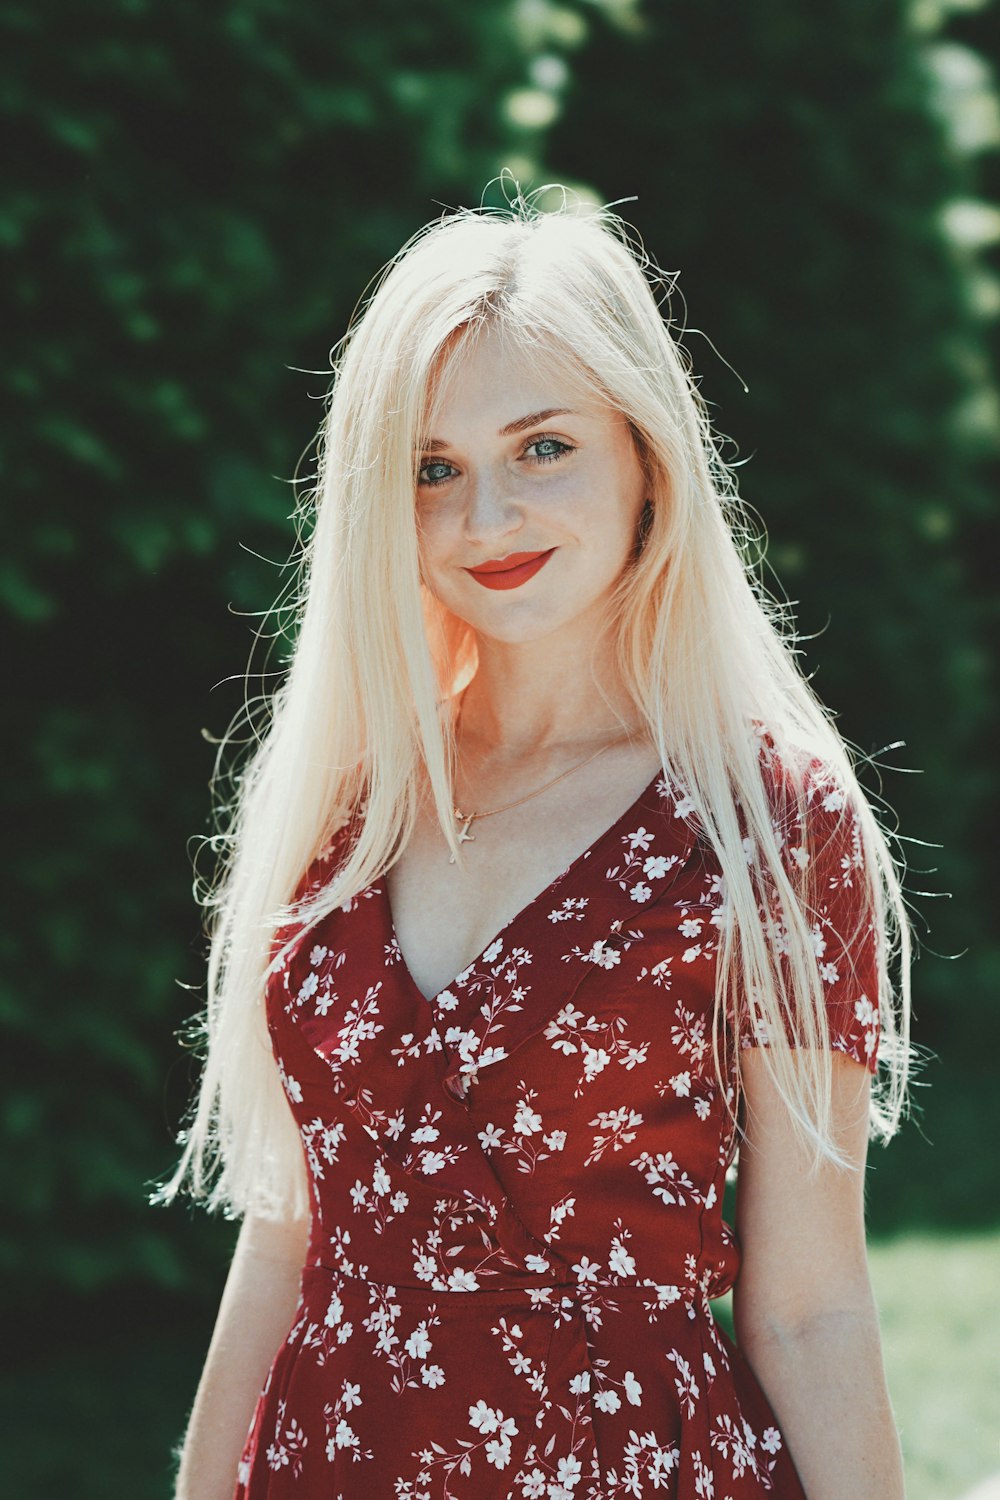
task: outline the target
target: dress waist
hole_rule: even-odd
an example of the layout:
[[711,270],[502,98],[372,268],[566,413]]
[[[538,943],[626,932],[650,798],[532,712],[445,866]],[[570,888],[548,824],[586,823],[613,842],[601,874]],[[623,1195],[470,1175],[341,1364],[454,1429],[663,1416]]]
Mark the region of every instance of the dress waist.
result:
[[678,1284],[645,1279],[625,1279],[597,1282],[591,1279],[555,1281],[527,1276],[509,1281],[467,1279],[443,1290],[419,1281],[385,1280],[346,1272],[339,1267],[312,1261],[304,1267],[302,1277],[335,1284],[339,1292],[369,1297],[388,1296],[455,1305],[462,1297],[487,1304],[574,1308],[585,1307],[589,1303],[610,1304],[624,1302],[640,1303],[659,1312],[674,1308],[690,1317],[698,1310],[709,1311],[709,1298],[703,1284]]

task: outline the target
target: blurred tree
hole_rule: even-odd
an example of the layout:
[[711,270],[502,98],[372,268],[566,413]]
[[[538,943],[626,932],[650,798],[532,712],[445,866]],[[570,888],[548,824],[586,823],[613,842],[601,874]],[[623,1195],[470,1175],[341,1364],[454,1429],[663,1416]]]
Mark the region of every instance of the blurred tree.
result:
[[[91,1288],[126,1275],[175,1285],[227,1231],[198,1215],[197,1235],[172,1237],[166,1217],[145,1208],[144,1182],[174,1159],[172,1134],[197,1072],[179,1055],[173,1031],[199,1005],[204,953],[184,840],[209,826],[206,786],[214,755],[196,735],[202,723],[218,734],[239,706],[253,623],[226,613],[267,608],[281,585],[276,567],[292,546],[290,470],[314,436],[308,413],[328,387],[328,353],[371,274],[445,200],[476,203],[485,182],[538,135],[531,120],[518,124],[504,103],[527,79],[507,0],[415,7],[404,0],[374,0],[362,7],[289,6],[279,1],[103,0],[81,8],[46,0],[5,0],[0,12],[1,110],[16,145],[0,214],[5,340],[3,371],[8,517],[0,580],[17,706],[3,791],[9,883],[0,1008],[13,1068],[3,1103],[4,1152],[10,1171],[0,1264],[20,1262],[19,1279]],[[206,697],[214,679],[231,672],[222,699]]]
[[[998,57],[997,9],[974,0],[731,6],[716,0],[431,0],[372,0],[364,7],[289,6],[277,0],[92,0],[0,0],[0,113],[13,144],[0,216],[6,514],[0,593],[13,671],[7,775],[2,783],[8,870],[0,1008],[6,1078],[0,1113],[7,1176],[0,1262],[28,1315],[9,1339],[15,1489],[37,1495],[108,1492],[108,1463],[134,1495],[169,1492],[167,1453],[205,1345],[232,1229],[195,1213],[191,1230],[145,1208],[144,1182],[174,1160],[172,1134],[198,1071],[179,1054],[173,1031],[198,1007],[205,964],[185,839],[209,829],[206,783],[215,757],[196,727],[219,734],[239,707],[255,619],[281,589],[296,457],[312,445],[329,352],[369,277],[439,204],[477,202],[484,183],[506,164],[526,182],[573,178],[624,205],[724,356],[693,328],[685,340],[743,471],[742,491],[767,520],[778,577],[796,597],[819,690],[863,749],[906,739],[891,761],[927,771],[885,788],[906,833],[944,843],[943,853],[911,846],[912,886],[954,891],[950,912],[931,906],[931,948],[970,956],[917,969],[919,1039],[974,1069],[992,1067],[997,953],[986,945],[991,895],[985,859],[996,843],[996,685],[987,678],[985,644],[995,621],[995,401],[985,357],[997,338],[997,280],[954,228],[1000,198],[996,149],[978,164],[936,117],[942,78],[928,63],[948,35]],[[959,1101],[943,1202],[966,1218],[991,1213],[993,1199],[962,1199],[962,1148],[985,1137],[982,1088],[970,1086]],[[150,1298],[150,1286],[181,1288],[195,1327],[182,1359],[175,1300]],[[82,1460],[105,1415],[117,1430],[129,1428],[112,1457]],[[149,1380],[135,1382],[137,1350],[157,1349]],[[553,122],[546,174],[533,170],[542,135]]]
[[[688,332],[703,386],[748,464],[742,490],[768,520],[779,577],[802,599],[802,628],[821,631],[819,690],[866,749],[900,738],[926,777],[889,794],[909,833],[946,843],[936,886],[956,891],[954,922],[935,921],[932,947],[955,951],[975,942],[985,913],[975,860],[988,765],[980,747],[986,715],[977,547],[992,534],[978,454],[986,449],[982,327],[965,302],[966,264],[939,231],[942,203],[966,188],[967,164],[946,149],[904,6],[723,7],[718,0],[652,5],[440,0],[426,8],[392,0],[337,11],[257,0],[154,6],[147,0],[101,0],[81,10],[50,0],[2,0],[0,110],[17,145],[0,214],[4,312],[8,526],[0,573],[18,716],[3,792],[10,868],[0,1013],[13,1066],[0,1116],[10,1181],[0,1263],[30,1285],[191,1284],[232,1239],[200,1214],[188,1236],[145,1208],[143,1183],[174,1159],[171,1135],[195,1078],[172,1033],[198,1005],[205,965],[184,840],[209,826],[206,787],[214,756],[194,727],[220,732],[239,706],[255,617],[278,594],[290,541],[291,471],[315,434],[303,414],[327,389],[326,356],[372,272],[442,203],[472,202],[503,164],[530,180],[540,135],[566,103],[551,140],[549,175],[574,177],[612,198],[639,191],[635,220],[751,390],[749,399]],[[921,1040],[935,1046],[953,973],[919,971]],[[984,1006],[968,1004],[959,1023],[972,1057]],[[981,948],[957,981],[974,994]],[[816,381],[803,382],[804,347],[815,353]]]
[[[905,843],[910,892],[951,892],[952,901],[913,902],[927,953],[915,972],[916,1040],[963,1063],[994,1054],[1000,1035],[995,1002],[1000,956],[990,942],[991,899],[982,871],[991,847],[983,814],[996,809],[994,716],[989,700],[987,633],[996,605],[984,604],[983,541],[996,533],[989,469],[1000,449],[984,310],[975,293],[975,262],[949,231],[949,211],[973,189],[973,160],[950,139],[940,114],[927,45],[947,11],[921,21],[904,0],[873,6],[862,0],[823,0],[809,7],[734,5],[718,0],[611,4],[578,6],[590,22],[546,148],[550,174],[590,181],[609,199],[638,195],[621,208],[665,270],[681,269],[670,305],[726,443],[725,457],[741,462],[740,491],[768,526],[771,590],[791,595],[805,640],[804,663],[846,735],[867,754],[903,739],[885,764],[922,771],[922,776],[884,776],[881,790],[899,815],[902,835],[944,845],[942,850]],[[968,951],[956,965],[927,957]],[[865,786],[879,793],[878,778],[866,771]]]
[[[937,65],[942,107],[952,120],[953,149],[967,153],[974,163],[970,197],[959,199],[952,221],[969,263],[974,302],[987,328],[993,369],[1000,369],[1000,91],[997,71],[1000,66],[1000,9],[995,0],[938,0],[949,24],[930,54]],[[981,826],[981,846],[988,856],[1000,846],[1000,780],[995,772],[1000,753],[1000,686],[998,675],[1000,636],[1000,595],[996,580],[1000,543],[1000,455],[995,454],[988,473],[993,503],[970,530],[969,556],[974,590],[980,601],[990,653],[991,679],[987,698],[989,718],[985,739],[993,755],[992,795]],[[988,889],[992,878],[989,865],[982,871]],[[1000,976],[994,976],[993,996],[1000,990]]]

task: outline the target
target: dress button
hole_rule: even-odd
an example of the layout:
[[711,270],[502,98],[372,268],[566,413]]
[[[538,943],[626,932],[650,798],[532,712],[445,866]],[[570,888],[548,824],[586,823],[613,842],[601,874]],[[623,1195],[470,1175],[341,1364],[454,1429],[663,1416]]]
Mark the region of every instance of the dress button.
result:
[[456,1077],[446,1076],[442,1081],[442,1088],[446,1095],[456,1102],[461,1103],[468,1109],[467,1090],[468,1086],[467,1081],[462,1075]]

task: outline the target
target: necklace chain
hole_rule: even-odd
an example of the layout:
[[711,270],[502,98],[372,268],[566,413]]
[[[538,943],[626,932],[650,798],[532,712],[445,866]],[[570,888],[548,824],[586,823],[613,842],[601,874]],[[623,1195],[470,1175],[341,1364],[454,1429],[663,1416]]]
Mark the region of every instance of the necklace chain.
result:
[[[501,807],[481,812],[465,813],[453,806],[453,814],[459,826],[457,837],[460,843],[476,841],[470,830],[474,822],[502,813],[517,807],[548,790],[576,771],[591,763],[620,741],[620,738],[608,742],[583,760],[571,766],[554,778],[522,797]],[[455,724],[456,736],[460,720],[464,702],[464,695]],[[451,855],[449,862],[455,864],[455,856]]]

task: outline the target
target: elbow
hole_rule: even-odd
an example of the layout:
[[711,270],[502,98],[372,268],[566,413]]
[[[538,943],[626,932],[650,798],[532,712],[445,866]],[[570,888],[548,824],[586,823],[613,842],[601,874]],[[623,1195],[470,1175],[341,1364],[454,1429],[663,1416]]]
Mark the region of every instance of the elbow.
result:
[[767,1303],[734,1296],[733,1319],[737,1344],[750,1360],[763,1351],[788,1349],[806,1344],[812,1345],[840,1343],[845,1339],[878,1331],[878,1316],[870,1285],[853,1288],[848,1295],[815,1297],[807,1304],[785,1301]]

